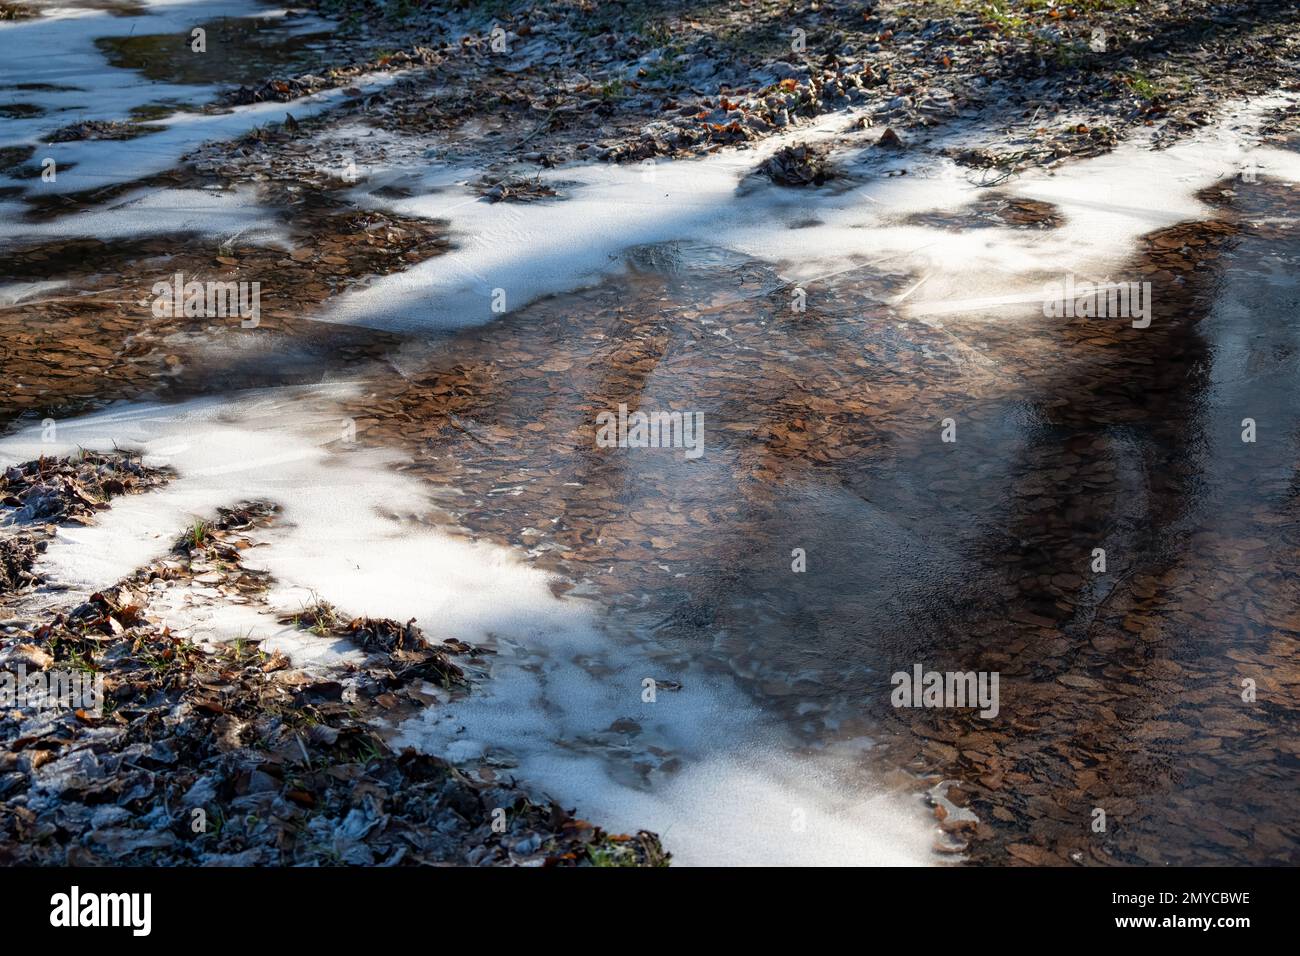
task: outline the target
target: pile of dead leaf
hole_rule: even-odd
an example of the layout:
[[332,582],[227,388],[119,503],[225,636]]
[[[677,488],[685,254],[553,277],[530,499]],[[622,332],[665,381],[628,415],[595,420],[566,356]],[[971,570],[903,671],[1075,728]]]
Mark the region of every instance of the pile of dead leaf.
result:
[[241,86],[224,94],[223,99],[228,105],[239,106],[268,101],[289,102],[303,96],[342,85],[361,75],[384,70],[396,70],[429,65],[438,61],[437,53],[420,46],[415,46],[408,50],[388,53],[370,60],[332,68],[324,75],[309,73],[294,77],[269,79],[254,87]]
[[76,123],[59,129],[50,134],[48,138],[48,142],[65,142],[87,140],[128,140],[161,130],[163,127],[135,122],[90,120]]
[[404,864],[666,866],[668,858],[654,834],[613,835],[492,776],[475,780],[436,756],[392,749],[370,726],[398,694],[432,682],[464,679],[449,655],[478,652],[460,641],[448,641],[435,651],[414,624],[368,618],[345,619],[323,602],[298,617],[298,624],[342,635],[375,652],[368,663],[334,679],[295,668],[281,653],[265,653],[253,639],[205,650],[152,621],[146,613],[148,591],[226,559],[224,577],[239,576],[240,531],[269,520],[274,512],[261,502],[226,510],[184,549],[188,561],[169,559],[34,625],[9,622],[0,638],[0,672],[75,671],[102,679],[102,707],[13,707],[0,711],[0,865],[389,865]]
[[540,177],[516,178],[500,181],[486,180],[478,185],[481,197],[491,203],[507,201],[514,202],[530,202],[555,197],[559,194],[552,186],[541,181]]
[[170,477],[169,470],[145,466],[138,457],[122,453],[104,454],[85,452],[65,458],[44,457],[6,468],[0,475],[0,597],[40,583],[41,577],[32,569],[38,555],[45,550],[57,524],[86,524],[92,522],[96,513],[110,507],[109,501],[116,496],[143,492],[165,483]]
[[36,583],[38,577],[30,572],[37,555],[36,543],[27,536],[0,537],[0,594]]
[[291,624],[320,636],[333,636],[346,639],[362,650],[370,652],[372,657],[360,670],[358,693],[378,701],[386,710],[403,703],[407,706],[425,706],[421,695],[402,693],[416,681],[425,681],[444,687],[467,684],[464,671],[449,658],[453,654],[480,655],[482,650],[459,641],[449,641],[439,648],[431,644],[413,619],[403,624],[390,619],[348,616],[327,602],[318,601],[297,612],[280,618],[281,623]]
[[760,171],[779,185],[792,187],[822,184],[834,175],[828,163],[826,148],[811,144],[797,143],[783,148],[761,164]]
[[139,493],[161,485],[171,476],[165,469],[144,466],[138,457],[119,453],[105,454],[86,451],[68,458],[42,458],[7,468],[0,477],[0,505],[17,510],[6,516],[10,522],[44,521],[49,522],[83,522],[96,512],[107,507],[110,499],[118,495]]

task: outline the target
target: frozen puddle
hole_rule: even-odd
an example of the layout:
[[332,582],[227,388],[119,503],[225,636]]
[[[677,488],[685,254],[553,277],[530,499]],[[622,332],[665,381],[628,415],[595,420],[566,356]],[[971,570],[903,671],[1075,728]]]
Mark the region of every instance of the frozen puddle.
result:
[[[163,102],[193,102],[207,98],[217,89],[215,84],[144,83],[138,71],[112,67],[98,41],[166,34],[176,37],[175,50],[186,52],[186,39],[193,28],[220,18],[282,18],[285,12],[252,0],[145,0],[135,5],[139,16],[117,16],[104,7],[43,4],[41,17],[0,22],[0,104],[24,107],[19,114],[5,119],[5,145],[43,142],[57,129],[79,122],[125,120],[133,110]],[[296,22],[326,29],[325,21],[306,19]]]
[[[1055,173],[1034,169],[1007,186],[985,189],[966,182],[967,171],[941,157],[886,153],[869,146],[839,152],[837,159],[852,188],[788,189],[748,175],[764,158],[788,142],[831,138],[849,122],[843,113],[743,151],[723,151],[703,159],[624,165],[588,164],[541,171],[540,176],[566,198],[525,204],[484,202],[464,183],[474,178],[473,170],[419,166],[380,168],[355,192],[356,198],[406,215],[449,220],[454,250],[345,296],[325,318],[380,328],[430,331],[481,324],[544,296],[596,284],[621,267],[629,247],[693,239],[774,263],[790,281],[809,283],[836,272],[863,267],[918,277],[919,283],[900,305],[907,317],[926,318],[952,312],[996,314],[1006,303],[1042,303],[1044,284],[1069,272],[1097,279],[1122,265],[1140,235],[1208,212],[1194,197],[1198,190],[1251,168],[1261,176],[1300,182],[1300,155],[1251,145],[1251,138],[1267,111],[1292,101],[1281,95],[1254,101],[1171,148],[1156,153],[1143,141],[1127,142],[1107,155],[1067,165]],[[923,213],[954,213],[989,197],[1041,200],[1056,205],[1065,219],[1061,228],[1037,232],[1005,227],[957,230],[910,223],[908,218]],[[405,189],[410,198],[377,198],[376,189]]]
[[[497,651],[475,691],[389,728],[399,743],[514,776],[605,826],[656,830],[681,864],[899,864],[932,862],[937,829],[919,797],[887,788],[863,770],[871,741],[854,738],[812,752],[729,678],[629,627],[617,626],[586,599],[555,596],[548,575],[527,566],[513,550],[440,534],[430,488],[400,473],[401,455],[349,445],[336,404],[360,385],[262,392],[172,405],[123,405],[57,425],[58,441],[43,443],[39,427],[0,439],[0,465],[87,448],[140,450],[148,463],[171,465],[179,477],[156,492],[118,498],[93,527],[60,529],[37,568],[75,598],[111,584],[168,552],[182,529],[222,507],[265,498],[283,510],[245,559],[275,576],[269,609],[239,604],[196,584],[169,594],[163,618],[182,632],[207,640],[264,639],[302,665],[328,669],[356,658],[350,647],[288,629],[275,619],[316,595],[353,614],[416,620],[432,639],[459,638]],[[747,150],[645,166],[580,165],[542,172],[564,198],[526,205],[482,202],[466,184],[476,171],[415,164],[381,168],[353,193],[359,201],[450,223],[456,248],[342,298],[327,317],[336,322],[427,331],[481,324],[542,297],[591,285],[624,268],[628,249],[670,242],[705,242],[771,263],[790,281],[810,284],[837,271],[868,267],[913,279],[899,304],[904,316],[934,322],[955,311],[1006,318],[1005,305],[1041,302],[1043,284],[1070,272],[1097,278],[1124,264],[1142,233],[1206,214],[1196,191],[1249,165],[1263,176],[1300,182],[1297,154],[1253,148],[1250,136],[1277,97],[1252,103],[1175,147],[1153,154],[1140,141],[1051,173],[1036,171],[988,192],[971,186],[952,164],[919,151],[883,156],[870,146],[838,152],[844,181],[818,190],[785,190],[748,175],[767,155],[792,140],[838,137],[850,117],[841,114]],[[211,86],[142,86],[134,71],[110,68],[93,39],[128,33],[137,19],[62,7],[48,18],[0,26],[0,94],[28,96],[39,113],[7,128],[28,146],[71,121],[121,118],[132,106],[210,95]],[[285,104],[269,103],[213,114],[178,113],[154,122],[164,128],[132,140],[55,143],[58,183],[14,179],[23,189],[68,191],[125,182],[172,166],[180,154],[208,139],[227,139],[283,114]],[[18,224],[19,203],[0,206],[0,239],[16,234],[133,235],[168,232],[277,234],[250,192],[157,191],[49,224]],[[996,226],[957,230],[916,222],[918,214],[958,212],[991,195],[1052,203],[1063,225],[1043,232]],[[183,31],[200,19],[262,11],[248,2],[210,8],[176,2],[148,6],[151,33]],[[290,105],[298,118],[327,108],[344,94],[336,89]],[[30,284],[0,289],[5,301],[17,302],[40,288]],[[44,65],[25,51],[37,48],[67,51]],[[410,198],[378,198],[381,187],[400,187]]]
[[[93,527],[60,529],[37,569],[79,595],[104,587],[169,551],[181,530],[220,507],[256,499],[276,501],[284,510],[275,526],[258,532],[246,563],[270,571],[278,583],[268,598],[274,610],[294,611],[313,593],[352,613],[416,620],[435,641],[452,636],[496,648],[491,675],[463,700],[436,707],[394,729],[398,742],[464,762],[514,767],[520,779],[608,826],[657,830],[681,863],[927,863],[937,831],[918,797],[888,796],[855,766],[851,754],[869,744],[849,744],[841,755],[795,755],[786,733],[725,679],[699,673],[689,662],[656,659],[654,646],[608,632],[590,602],[554,596],[547,575],[526,567],[508,549],[449,538],[418,520],[433,511],[425,487],[393,470],[395,456],[340,445],[341,422],[328,411],[345,388],[261,393],[229,401],[201,400],[174,406],[118,406],[99,414],[59,423],[57,443],[42,443],[36,428],[0,440],[0,465],[78,449],[138,449],[149,464],[170,464],[179,477],[154,493],[118,498]],[[339,642],[290,633],[267,612],[237,604],[221,607],[201,588],[179,589],[165,619],[202,639],[263,638],[302,665],[329,666],[349,659]],[[646,678],[662,683],[652,703],[643,699]]]
[[[18,151],[19,159],[0,163],[0,187],[15,188],[27,197],[73,193],[127,183],[173,168],[182,155],[209,141],[234,139],[261,125],[281,122],[288,111],[299,121],[329,109],[348,96],[350,87],[373,91],[393,81],[394,74],[357,77],[353,83],[299,98],[289,104],[273,101],[202,112],[192,109],[210,102],[220,88],[236,86],[236,69],[249,55],[248,30],[282,43],[331,30],[329,22],[304,14],[286,18],[286,11],[248,0],[227,0],[212,4],[181,0],[142,3],[134,16],[115,16],[102,8],[48,6],[41,17],[0,23],[0,115],[5,115],[0,153]],[[112,206],[53,223],[23,222],[26,207],[17,199],[0,203],[0,240],[23,236],[122,236],[185,231],[202,221],[201,231],[226,235],[269,229],[269,222],[242,197],[222,198],[191,190],[132,195]],[[55,131],[85,122],[120,122],[147,115],[140,134],[127,139],[93,138],[52,141]],[[210,30],[210,46],[204,53],[189,48],[190,31],[201,25]],[[147,81],[151,70],[200,77],[202,82]],[[148,43],[129,57],[113,44]]]
[[[199,113],[191,108],[209,103],[220,88],[237,85],[219,66],[237,55],[220,31],[258,27],[263,35],[284,41],[330,29],[328,22],[308,15],[287,19],[284,11],[249,0],[226,0],[212,5],[174,0],[140,4],[137,16],[116,16],[99,7],[45,6],[41,17],[0,23],[0,109],[22,110],[21,116],[4,118],[0,157],[12,152],[19,158],[0,162],[0,188],[15,190],[15,197],[0,201],[0,242],[81,237],[108,239],[179,233],[288,245],[278,214],[258,204],[252,187],[229,191],[157,188],[138,190],[75,214],[39,221],[28,220],[25,199],[118,186],[173,168],[181,156],[204,143],[234,139],[263,124],[281,122],[289,111],[300,121],[336,106],[353,87],[367,91],[381,88],[396,78],[391,74],[358,77],[352,84],[315,93],[287,103],[271,101]],[[140,68],[159,69],[159,62],[188,64],[187,57],[208,57],[213,66],[202,74],[214,80],[199,83],[145,82],[137,68],[112,66],[111,44],[150,41],[150,56],[140,55]],[[147,131],[127,139],[102,138],[50,141],[55,131],[84,122],[120,122],[147,108]],[[186,40],[193,27],[216,24],[207,53],[192,53]]]

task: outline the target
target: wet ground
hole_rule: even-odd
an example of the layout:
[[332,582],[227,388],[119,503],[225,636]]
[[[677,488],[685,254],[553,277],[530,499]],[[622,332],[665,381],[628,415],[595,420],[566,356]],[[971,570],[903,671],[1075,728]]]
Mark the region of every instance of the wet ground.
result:
[[[465,636],[501,652],[473,674],[485,688],[387,727],[393,739],[457,757],[472,774],[513,773],[616,826],[655,828],[684,862],[741,859],[930,862],[929,844],[978,864],[1294,863],[1300,836],[1291,808],[1297,772],[1297,506],[1296,312],[1300,211],[1293,182],[1228,170],[1199,196],[1205,213],[1141,235],[1111,274],[1152,284],[1150,327],[1114,318],[1046,318],[1037,299],[937,314],[913,308],[928,277],[908,263],[836,263],[794,283],[789,265],[816,248],[827,200],[854,184],[828,184],[763,257],[698,235],[619,248],[609,273],[460,332],[410,325],[319,322],[342,297],[466,246],[456,218],[419,219],[337,185],[259,194],[255,220],[271,241],[214,240],[205,224],[157,235],[11,240],[0,282],[21,284],[0,310],[0,343],[10,375],[0,411],[16,428],[121,400],[239,399],[247,389],[341,381],[352,392],[284,399],[346,430],[328,449],[346,457],[350,444],[397,451],[431,503],[422,521],[553,574],[552,593],[591,610],[596,644],[496,630]],[[1062,231],[1070,217],[1051,203],[996,186],[899,216],[904,225],[965,238],[993,230],[1029,247]],[[263,281],[269,294],[261,328],[150,316],[150,285],[174,273]],[[891,707],[891,674],[914,668],[1000,674],[1000,713]],[[596,416],[620,408],[703,414],[704,450],[598,448]],[[420,567],[399,567],[389,616],[435,628]],[[367,567],[375,541],[343,540],[339,557]],[[200,190],[218,178],[186,171],[153,185]],[[155,78],[188,83],[213,79],[164,71]],[[644,700],[643,678],[659,681],[658,700]],[[831,848],[849,829],[862,843]],[[116,40],[110,56],[141,55]],[[1043,260],[1046,277],[1070,270]]]
[[[1128,273],[1151,279],[1158,308],[1150,330],[1111,320],[946,321],[942,330],[903,321],[880,301],[903,289],[900,277],[851,274],[808,289],[809,311],[793,315],[770,267],[702,246],[634,250],[629,277],[575,297],[554,297],[513,318],[436,343],[437,355],[348,407],[366,440],[409,448],[415,473],[464,495],[451,514],[465,533],[530,551],[537,563],[589,584],[629,631],[649,633],[665,658],[707,661],[788,722],[809,748],[867,736],[881,745],[869,759],[928,778],[956,780],[980,823],[975,859],[1065,863],[1079,854],[1104,862],[1277,862],[1295,853],[1296,831],[1285,810],[1295,769],[1296,510],[1294,400],[1283,383],[1294,374],[1297,240],[1293,189],[1264,184],[1215,197],[1222,217],[1153,234]],[[1002,713],[997,721],[891,709],[889,675],[921,661],[927,669],[1001,672]],[[595,414],[619,406],[704,412],[707,454],[695,462],[673,448],[611,454],[590,441]],[[1242,705],[1242,679],[1268,688],[1269,703]],[[1111,818],[1104,840],[1088,831],[1096,806]],[[1243,417],[1274,433],[1242,443]],[[956,418],[958,441],[942,443],[941,421]],[[806,553],[806,573],[792,571],[794,548]],[[1096,547],[1106,549],[1106,572],[1093,572]]]
[[97,40],[96,44],[111,67],[137,71],[144,79],[181,84],[259,84],[269,73],[287,70],[297,73],[310,72],[324,64],[323,42],[330,34],[328,30],[311,31],[312,24],[296,29],[271,19],[224,18],[198,23],[193,29],[204,30],[203,42],[210,49],[202,55],[194,55],[192,37],[178,37],[173,33],[149,35],[130,35]]

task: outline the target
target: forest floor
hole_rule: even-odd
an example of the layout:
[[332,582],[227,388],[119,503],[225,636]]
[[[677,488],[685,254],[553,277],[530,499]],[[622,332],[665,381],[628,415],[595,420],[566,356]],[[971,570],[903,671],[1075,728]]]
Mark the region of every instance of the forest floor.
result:
[[[324,0],[309,7],[336,24],[308,49],[290,40],[249,57],[248,37],[208,30],[217,67],[197,70],[181,36],[102,40],[110,64],[160,83],[213,83],[215,95],[184,109],[196,118],[278,103],[251,129],[188,147],[156,169],[73,190],[41,191],[42,158],[57,144],[150,144],[161,111],[143,108],[117,122],[69,122],[38,142],[0,140],[0,201],[13,204],[0,272],[0,352],[6,372],[0,418],[16,434],[128,401],[170,403],[357,378],[369,391],[327,405],[362,445],[402,449],[420,481],[462,489],[450,532],[524,553],[568,592],[578,571],[611,568],[610,604],[630,613],[656,592],[675,595],[666,634],[755,629],[763,623],[659,575],[666,562],[725,585],[755,571],[742,554],[720,554],[712,529],[739,523],[753,542],[785,533],[766,496],[806,467],[855,493],[877,479],[864,462],[952,399],[1019,385],[1054,397],[1058,348],[1090,368],[1067,399],[1043,398],[1041,414],[1067,437],[1018,478],[1004,591],[983,591],[945,647],[952,660],[981,663],[1025,682],[996,732],[972,717],[863,707],[891,793],[927,799],[939,852],[993,864],[1274,862],[1294,854],[1298,830],[1281,806],[1286,789],[1258,788],[1256,814],[1234,813],[1231,779],[1275,779],[1296,715],[1294,581],[1257,543],[1289,522],[1289,503],[1207,543],[1188,584],[1154,558],[1098,594],[1056,563],[1126,497],[1109,459],[1110,426],[1150,430],[1149,493],[1192,494],[1164,451],[1186,452],[1158,421],[1191,414],[1169,396],[1203,361],[1178,331],[1132,342],[1103,322],[1081,318],[1068,329],[981,330],[1005,366],[991,372],[974,348],[927,324],[837,353],[832,318],[901,293],[897,275],[834,288],[840,302],[776,345],[767,338],[764,296],[786,297],[789,284],[750,266],[719,266],[717,276],[599,288],[541,304],[525,323],[446,332],[440,354],[419,334],[393,324],[319,321],[342,300],[460,249],[456,222],[401,208],[420,196],[403,180],[354,196],[371,174],[428,160],[473,174],[460,182],[481,204],[511,209],[568,201],[554,170],[671,169],[674,162],[754,154],[752,176],[793,190],[859,186],[844,151],[887,157],[896,178],[945,162],[989,199],[916,221],[936,229],[1051,233],[1064,217],[1051,203],[997,194],[1030,171],[1069,171],[1141,135],[1158,152],[1209,129],[1227,106],[1291,93],[1265,112],[1261,141],[1294,151],[1300,131],[1300,21],[1286,3],[1185,0],[778,2],[385,4]],[[230,500],[171,530],[166,552],[82,594],[42,574],[42,556],[67,529],[92,528],[122,500],[168,487],[177,475],[140,457],[103,449],[21,460],[4,472],[0,575],[0,663],[32,673],[68,669],[103,676],[105,709],[0,710],[0,860],[11,863],[665,865],[674,839],[587,822],[508,762],[463,763],[409,749],[391,729],[427,709],[473,698],[497,650],[472,633],[430,633],[402,608],[370,617],[325,591],[291,616],[267,597],[275,577],[253,560],[261,538],[295,527],[272,499]],[[611,510],[628,486],[623,475],[593,468],[577,501],[567,444],[528,444],[643,389],[684,327],[662,311],[673,296],[690,308],[682,323],[734,314],[732,332],[763,366],[697,363],[695,379],[775,414],[745,439],[735,477],[678,500],[672,472],[638,474],[656,490],[636,521]],[[1243,213],[1227,170],[1198,196],[1215,214],[1144,234],[1127,264],[1165,290],[1161,317],[1209,315],[1214,292],[1208,277],[1234,248],[1294,251],[1293,196],[1266,182]],[[182,228],[111,235],[77,225],[142,193],[256,197],[281,240]],[[346,651],[331,671],[253,642],[208,642],[167,624],[164,609],[193,597],[248,608]],[[275,279],[254,331],[148,308],[158,277],[179,274],[231,282]],[[1268,669],[1277,708],[1252,719],[1219,704],[1208,687],[1234,683],[1239,665]],[[1243,562],[1224,577],[1248,582],[1246,611],[1206,610],[1196,593],[1227,592],[1209,556],[1220,543]],[[1098,803],[1134,825],[1100,845],[1078,824]],[[657,743],[635,753],[637,775],[673,774],[675,758]],[[1180,844],[1176,814],[1199,804],[1223,810]],[[1205,707],[1192,724],[1148,699],[1176,691]],[[1195,662],[1165,654],[1165,625],[1194,633]],[[1252,637],[1228,662],[1206,648],[1239,625]],[[913,462],[940,496],[972,479]],[[623,751],[640,726],[597,727],[601,749]],[[963,355],[960,376],[918,363],[948,350]],[[1184,532],[1151,504],[1161,549]],[[40,117],[17,89],[0,120]],[[0,21],[39,19],[39,5],[2,4]],[[806,712],[792,696],[770,708],[800,727]],[[532,516],[560,502],[565,520],[549,533]],[[805,611],[816,622],[854,617],[839,606]],[[847,385],[870,362],[875,395]],[[1151,779],[1186,787],[1174,798],[1145,791]],[[744,680],[771,685],[761,652]],[[1113,730],[1137,714],[1145,721],[1133,740]],[[898,489],[894,515],[919,506]],[[794,384],[782,361],[812,371]],[[723,496],[746,488],[748,512]],[[331,109],[303,108],[333,91]]]

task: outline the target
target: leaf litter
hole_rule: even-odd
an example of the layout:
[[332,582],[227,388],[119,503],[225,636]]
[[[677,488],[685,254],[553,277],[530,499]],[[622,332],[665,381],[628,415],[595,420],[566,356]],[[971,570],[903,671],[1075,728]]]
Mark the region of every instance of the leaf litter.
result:
[[[316,634],[344,636],[366,652],[365,662],[336,677],[293,667],[282,653],[264,651],[254,639],[203,647],[158,624],[148,608],[159,591],[202,580],[232,594],[257,595],[270,583],[265,575],[240,565],[251,531],[274,521],[278,509],[266,502],[247,502],[186,530],[169,556],[66,611],[4,622],[0,642],[0,669],[22,664],[45,672],[73,667],[103,680],[102,714],[79,707],[12,707],[0,712],[0,860],[7,865],[355,865],[662,866],[670,859],[654,834],[612,834],[492,773],[474,778],[436,757],[389,747],[374,721],[395,708],[429,707],[429,684],[469,691],[464,672],[451,658],[481,653],[455,638],[434,645],[413,622],[347,617],[321,601],[289,619]],[[29,462],[17,470],[28,477],[60,468]]]

